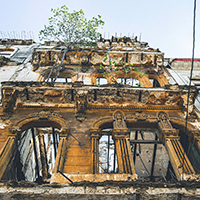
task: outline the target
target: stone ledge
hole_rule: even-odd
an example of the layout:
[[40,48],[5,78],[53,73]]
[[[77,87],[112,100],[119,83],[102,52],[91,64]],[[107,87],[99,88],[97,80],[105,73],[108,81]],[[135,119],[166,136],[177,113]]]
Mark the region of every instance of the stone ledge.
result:
[[[97,182],[114,181],[133,181],[137,179],[137,174],[132,174],[134,175],[128,174],[63,174],[67,177],[72,181],[75,182],[84,182],[82,181]],[[51,179],[51,183],[70,183],[64,176],[59,173],[54,173],[56,174],[53,174]]]
[[[180,199],[185,200],[191,198],[195,199],[200,198],[200,189],[199,184],[197,185],[192,184],[194,188],[187,187],[188,183],[185,183],[185,187],[178,187],[177,189],[177,184],[170,184],[174,186],[170,188],[167,183],[162,183],[159,185],[159,183],[144,183],[136,181],[116,182],[109,182],[108,182],[85,185],[82,182],[82,185],[70,184],[49,184],[39,185],[35,183],[29,183],[21,182],[17,183],[7,182],[0,182],[0,199],[63,199],[100,199],[104,198],[109,199],[149,199],[153,198],[160,199]],[[156,185],[160,186],[162,187],[156,187]],[[178,185],[180,186],[180,182]],[[149,185],[152,184],[152,186]]]

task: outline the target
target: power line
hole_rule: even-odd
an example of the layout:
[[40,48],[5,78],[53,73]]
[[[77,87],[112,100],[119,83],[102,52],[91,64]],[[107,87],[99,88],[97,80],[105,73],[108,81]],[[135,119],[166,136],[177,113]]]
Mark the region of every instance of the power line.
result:
[[[189,107],[189,100],[190,96],[191,84],[193,69],[194,62],[194,58],[195,42],[195,32],[196,26],[195,26],[196,10],[196,0],[194,0],[194,4],[193,19],[193,40],[192,55],[192,60],[191,67],[190,76],[189,85],[187,99],[187,108],[186,117],[185,130],[185,134],[187,134],[188,117]],[[186,156],[184,156],[183,159],[183,165],[184,165],[184,161]],[[185,141],[184,147],[186,146],[186,142],[188,141]],[[183,166],[183,171],[184,169],[184,168]],[[184,153],[185,155],[185,152]]]
[[186,126],[185,130],[187,133],[187,129],[188,115],[189,105],[189,101],[191,86],[192,74],[193,72],[194,58],[195,42],[195,27],[196,29],[195,25],[196,11],[196,0],[194,0],[194,9],[193,24],[193,42],[192,55],[192,59],[191,68],[190,75],[189,86],[188,91],[187,102],[187,106],[186,121]]

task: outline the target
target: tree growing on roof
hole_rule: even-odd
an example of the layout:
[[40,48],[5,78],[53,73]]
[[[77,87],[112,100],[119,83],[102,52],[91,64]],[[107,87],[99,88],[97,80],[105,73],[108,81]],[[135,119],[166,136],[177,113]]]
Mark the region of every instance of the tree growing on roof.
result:
[[98,32],[98,28],[102,27],[106,23],[102,20],[100,15],[89,20],[86,18],[84,13],[82,9],[78,11],[72,10],[74,11],[70,13],[67,6],[65,5],[64,5],[59,8],[54,9],[52,8],[51,10],[53,14],[53,16],[49,18],[48,17],[49,23],[49,25],[44,25],[44,29],[39,32],[39,39],[42,40],[57,40],[61,42],[61,43],[64,47],[64,49],[61,48],[61,50],[47,78],[47,82],[48,81],[53,71],[54,70],[59,57],[61,54],[64,50],[61,62],[56,71],[56,76],[52,81],[54,82],[57,78],[65,56],[67,51],[72,48],[76,46],[90,46],[100,38],[100,33]]
[[106,23],[102,20],[100,15],[89,20],[86,18],[84,13],[82,9],[78,11],[73,10],[72,14],[68,10],[68,6],[64,5],[59,8],[54,9],[52,8],[51,10],[53,14],[53,16],[49,18],[48,17],[49,23],[49,25],[44,25],[44,29],[39,32],[39,39],[42,40],[57,40],[64,44],[68,49],[72,47],[77,45],[81,45],[90,44],[91,42],[95,42],[99,39],[100,35],[99,31],[98,33],[98,28],[103,26]]

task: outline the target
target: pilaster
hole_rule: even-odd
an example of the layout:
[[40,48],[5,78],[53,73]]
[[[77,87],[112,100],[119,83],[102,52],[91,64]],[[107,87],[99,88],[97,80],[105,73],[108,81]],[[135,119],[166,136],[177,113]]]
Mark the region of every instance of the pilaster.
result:
[[56,157],[53,173],[57,173],[59,171],[63,172],[64,164],[66,153],[66,143],[69,133],[69,129],[65,129],[61,131],[61,134],[59,134],[59,143]]

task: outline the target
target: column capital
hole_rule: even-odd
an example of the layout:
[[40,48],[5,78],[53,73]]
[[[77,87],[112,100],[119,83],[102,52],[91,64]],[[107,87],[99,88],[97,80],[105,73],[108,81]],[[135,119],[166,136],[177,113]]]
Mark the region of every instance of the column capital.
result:
[[65,129],[61,129],[61,134],[60,132],[59,137],[66,137],[67,138],[70,132],[70,129],[64,128]]
[[128,138],[129,140],[130,134],[130,130],[128,129],[113,129],[112,135],[113,139],[117,139]]
[[18,127],[12,126],[14,127],[10,127],[7,129],[9,134],[8,133],[8,137],[15,138],[19,135],[17,134],[21,132],[21,128],[20,130]]
[[179,130],[175,129],[162,129],[164,130],[160,130],[160,137],[163,142],[165,141],[163,140],[170,139],[180,139],[179,134]]
[[166,138],[165,136],[165,141],[174,140],[180,140],[180,137],[178,136],[167,136]]
[[91,129],[89,130],[90,134],[90,137],[93,138],[100,139],[101,135],[101,130],[99,129]]

